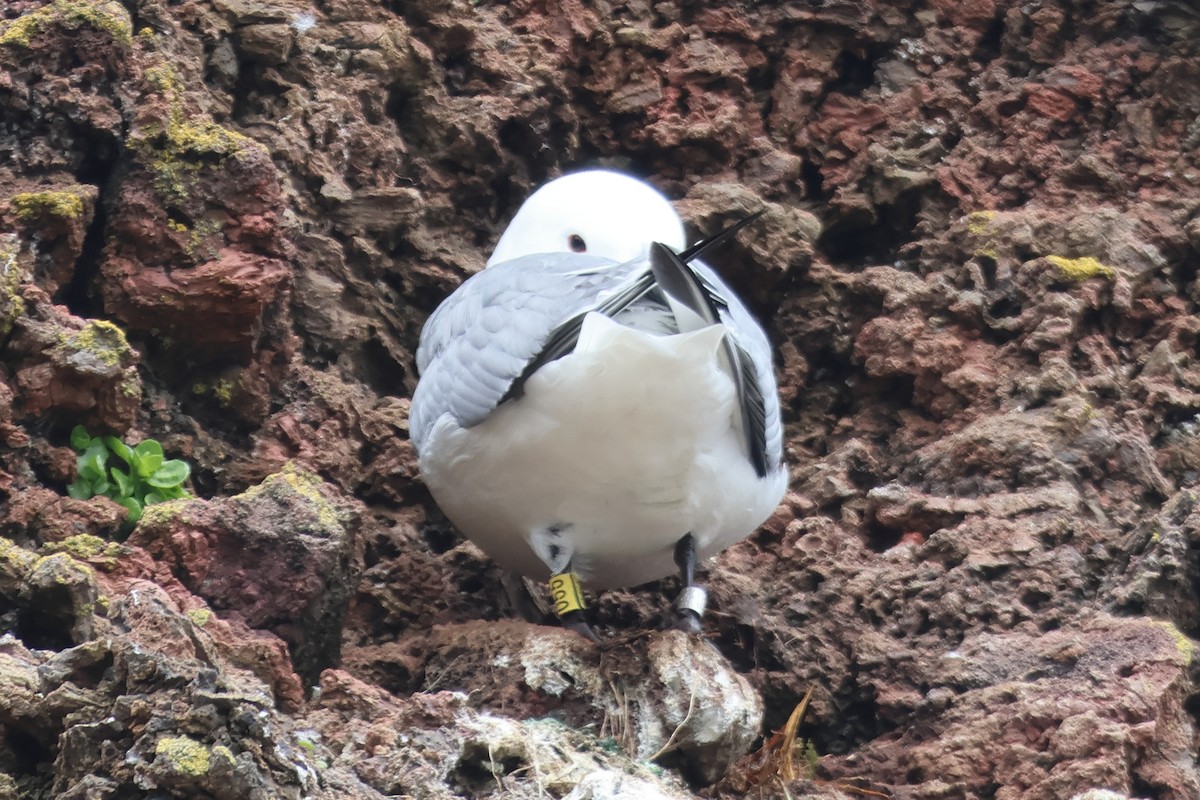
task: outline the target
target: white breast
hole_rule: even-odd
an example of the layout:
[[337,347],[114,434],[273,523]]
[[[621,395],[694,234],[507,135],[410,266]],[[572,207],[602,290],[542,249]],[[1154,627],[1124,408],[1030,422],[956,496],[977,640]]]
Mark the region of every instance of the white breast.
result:
[[502,405],[481,424],[464,430],[447,414],[437,422],[421,456],[421,470],[438,504],[459,529],[498,562],[529,577],[544,578],[549,572],[530,545],[531,536],[555,526],[574,551],[572,566],[588,587],[599,589],[636,585],[674,573],[673,548],[688,531],[696,536],[700,557],[706,557],[747,536],[773,511],[787,486],[784,469],[762,479],[755,474],[733,425],[735,391],[731,379],[720,369],[716,353],[725,329],[718,325],[690,333],[662,336],[627,328],[599,314],[588,314],[575,352],[538,370],[528,381],[522,397]]

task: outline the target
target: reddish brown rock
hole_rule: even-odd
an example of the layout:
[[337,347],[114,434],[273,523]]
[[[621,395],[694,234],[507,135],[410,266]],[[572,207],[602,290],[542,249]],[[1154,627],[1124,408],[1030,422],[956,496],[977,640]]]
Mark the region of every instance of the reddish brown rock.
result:
[[118,325],[102,320],[84,320],[72,315],[63,307],[51,304],[49,298],[37,288],[29,287],[22,294],[25,315],[19,318],[5,348],[14,376],[14,410],[18,417],[71,421],[119,432],[128,429],[133,422],[141,399],[142,388],[136,367],[140,355],[129,344],[125,333]]
[[95,186],[70,183],[59,185],[38,184],[6,187],[7,197],[0,201],[0,230],[20,231],[23,241],[35,241],[34,279],[37,285],[53,296],[60,294],[73,278],[78,260],[82,257],[85,237],[95,218],[98,190]]
[[106,538],[114,538],[128,513],[125,508],[104,497],[99,497],[88,500],[75,500],[43,487],[29,487],[13,495],[7,506],[7,513],[1,527],[9,538],[45,542],[57,542],[78,535],[91,535]]
[[[156,793],[180,797],[613,796],[629,763],[604,740],[535,719],[536,696],[484,714],[436,688],[430,631],[537,615],[523,588],[452,531],[421,486],[405,425],[419,328],[440,299],[481,266],[498,232],[532,187],[566,170],[602,164],[644,175],[675,200],[697,236],[763,207],[768,213],[712,261],[748,299],[779,347],[792,491],[764,530],[711,563],[708,635],[764,700],[764,735],[779,729],[810,687],[797,783],[761,782],[738,795],[835,797],[853,776],[894,797],[1068,798],[1105,784],[1130,796],[1192,800],[1195,750],[1185,746],[1195,677],[1170,650],[1200,636],[1194,493],[1200,475],[1197,175],[1197,17],[1181,2],[754,3],[732,8],[632,2],[602,13],[581,3],[299,3],[14,0],[0,11],[0,297],[0,515],[7,534],[47,550],[0,553],[0,620],[13,635],[0,650],[0,796],[106,797]],[[315,590],[331,550],[301,534],[288,561],[238,561],[242,531],[282,535],[282,523],[244,525],[231,498],[292,460],[307,464],[342,495],[359,498],[363,574],[340,625],[346,671],[324,673],[324,695],[307,710],[284,643],[248,617],[297,641],[286,592],[350,594],[352,571]],[[206,528],[141,549],[79,553],[73,532],[103,533],[111,507],[58,499],[71,468],[64,438],[75,423],[158,438],[191,463]],[[594,598],[593,623],[609,641],[653,624],[675,587],[670,582]],[[64,342],[110,318],[129,337],[110,364]],[[493,665],[467,641],[448,676],[482,688]],[[78,218],[26,196],[20,216],[7,198],[45,190],[82,194]],[[684,793],[673,767],[662,784],[638,792]]]
[[1127,759],[1139,764],[1143,781],[1153,781],[1167,796],[1186,797],[1200,790],[1200,779],[1186,764],[1193,737],[1184,702],[1186,674],[1194,646],[1170,623],[1118,619],[1101,615],[1080,626],[1046,633],[981,634],[939,654],[922,654],[912,666],[900,666],[892,642],[877,640],[878,657],[904,673],[919,665],[921,680],[902,691],[891,682],[877,694],[881,716],[888,719],[898,707],[903,717],[919,716],[923,723],[890,731],[851,757],[823,760],[822,768],[837,776],[905,776],[907,797],[920,798],[994,791],[997,797],[1058,799],[1089,788],[1106,788],[1133,795],[1137,793],[1123,766]]
[[213,608],[252,628],[271,630],[289,644],[299,674],[310,681],[326,666],[337,661],[340,643],[342,614],[361,572],[360,510],[307,470],[291,464],[240,495],[221,501],[175,501],[148,507],[128,543],[143,548],[164,564],[187,588],[206,599]]
[[286,265],[277,260],[233,250],[223,250],[215,258],[188,269],[172,271],[145,268],[130,260],[111,258],[105,266],[106,303],[109,310],[133,328],[143,331],[154,330],[188,342],[210,358],[247,359],[262,346],[263,318],[269,306],[276,303],[290,277]]

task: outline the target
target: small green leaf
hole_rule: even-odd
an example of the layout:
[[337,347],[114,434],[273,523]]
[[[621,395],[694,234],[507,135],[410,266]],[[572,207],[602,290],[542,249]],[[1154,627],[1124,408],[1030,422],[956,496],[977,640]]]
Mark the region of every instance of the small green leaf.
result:
[[92,481],[105,480],[107,453],[101,444],[99,447],[89,446],[84,454],[77,459],[77,469],[80,476]]
[[77,457],[76,463],[77,473],[81,480],[85,480],[90,479],[89,475],[87,474],[89,459],[83,455]]
[[144,500],[145,505],[149,505],[164,502],[168,499],[161,491],[151,491],[146,494]]
[[115,487],[102,475],[101,479],[92,481],[92,489],[95,495],[103,495],[115,499],[113,490]]
[[135,470],[139,476],[146,478],[154,474],[163,463],[163,449],[157,440],[147,439],[136,446],[133,451]]
[[128,510],[128,515],[126,521],[127,524],[131,525],[137,522],[142,515],[143,509],[142,504],[132,497],[128,497],[117,501]]
[[125,472],[116,466],[110,467],[109,471],[115,483],[119,493],[123,497],[132,496],[134,489],[133,479]]
[[127,465],[132,465],[133,459],[133,450],[118,438],[111,436],[103,437],[103,443]]
[[146,478],[146,482],[151,486],[159,489],[179,486],[190,476],[190,466],[181,460],[173,459],[164,462],[154,473]]
[[74,499],[81,500],[89,499],[94,496],[91,487],[90,482],[85,479],[81,478],[80,479],[68,485],[67,490],[69,496]]
[[72,448],[81,453],[87,449],[91,442],[91,437],[83,426],[77,425],[72,430],[70,436],[70,441]]

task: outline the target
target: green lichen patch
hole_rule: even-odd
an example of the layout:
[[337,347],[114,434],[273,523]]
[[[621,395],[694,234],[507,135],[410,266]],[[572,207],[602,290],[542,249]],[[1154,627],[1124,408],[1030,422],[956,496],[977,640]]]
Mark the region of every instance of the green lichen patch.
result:
[[[154,187],[165,200],[181,203],[188,198],[190,184],[203,168],[214,161],[219,164],[228,158],[239,158],[251,153],[265,154],[265,149],[252,139],[218,124],[205,115],[188,115],[184,105],[184,86],[176,70],[171,65],[163,64],[145,69],[145,81],[167,100],[168,110],[165,126],[147,125],[130,140],[129,146],[144,156],[155,175]],[[201,238],[213,231],[200,231],[196,237]]]
[[977,236],[984,235],[989,233],[996,215],[995,211],[986,210],[973,212],[967,216],[966,221],[968,233]]
[[966,217],[966,229],[968,234],[976,240],[978,244],[973,254],[977,258],[982,258],[994,261],[999,259],[1001,251],[997,241],[997,229],[995,223],[997,212],[989,210],[973,212]]
[[199,260],[216,258],[219,251],[219,242],[214,243],[215,238],[222,232],[222,225],[214,219],[207,218],[201,219],[191,226],[185,223],[169,217],[166,223],[167,228],[177,233],[186,234],[188,238],[184,249],[188,255]]
[[202,744],[188,737],[165,737],[157,742],[155,752],[156,761],[162,759],[172,771],[193,777],[197,777],[207,774],[211,766],[212,752]]
[[1190,665],[1195,655],[1195,643],[1176,626],[1172,622],[1164,620],[1160,620],[1155,622],[1164,629],[1171,637],[1179,654],[1184,660],[1185,664]]
[[233,400],[234,391],[236,387],[236,380],[230,377],[222,377],[208,383],[199,381],[193,384],[191,388],[192,393],[201,397],[210,395],[223,407],[229,407]]
[[65,355],[78,354],[88,356],[106,367],[114,368],[128,365],[136,362],[136,353],[129,344],[124,331],[114,323],[103,320],[90,320],[82,329],[66,335],[59,346],[59,350]]
[[28,550],[19,546],[7,538],[0,538],[0,575],[8,579],[24,580],[25,576],[31,571],[38,560],[38,556]]
[[42,545],[40,551],[45,554],[64,553],[76,559],[84,561],[100,559],[105,559],[106,564],[114,562],[117,557],[123,554],[124,550],[121,545],[103,539],[91,534],[81,534],[56,542],[49,542]]
[[0,236],[0,337],[7,336],[16,320],[25,313],[26,307],[24,299],[20,293],[20,288],[27,278],[27,272],[19,262],[17,240],[14,235]]
[[106,33],[116,42],[124,46],[131,44],[133,31],[130,15],[122,5],[114,0],[55,0],[50,4],[25,14],[12,21],[0,25],[0,45],[28,47],[41,32],[54,25],[60,25],[72,31],[87,27]]
[[344,513],[325,495],[325,483],[317,474],[292,462],[288,462],[281,471],[268,476],[259,484],[237,496],[240,501],[253,502],[262,497],[267,497],[286,504],[290,499],[299,497],[309,506],[319,527],[328,530],[342,527],[346,521]]
[[[145,525],[157,528],[165,525],[173,519],[180,516],[184,510],[193,500],[189,498],[168,500],[164,502],[147,505],[143,510],[139,523]],[[188,521],[184,517],[184,522]]]
[[11,197],[9,203],[12,211],[21,221],[30,222],[49,216],[69,220],[78,218],[83,214],[84,208],[83,198],[78,192],[69,191],[54,191],[19,193]]
[[51,576],[54,583],[61,585],[89,584],[94,582],[95,571],[89,566],[76,561],[67,553],[60,552],[36,558],[32,568],[33,572]]
[[1056,255],[1049,255],[1045,259],[1058,269],[1065,279],[1080,282],[1097,277],[1111,278],[1115,276],[1115,270],[1093,257],[1068,258]]
[[203,608],[189,610],[186,615],[192,623],[198,627],[205,627],[213,616],[211,610]]

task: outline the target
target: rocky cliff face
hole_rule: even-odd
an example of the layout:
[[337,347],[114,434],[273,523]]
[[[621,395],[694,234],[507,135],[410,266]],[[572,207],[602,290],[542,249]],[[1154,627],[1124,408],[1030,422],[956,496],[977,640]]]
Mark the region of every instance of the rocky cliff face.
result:
[[[1197,639],[1200,635],[1200,269],[1200,14],[1185,0],[751,3],[547,3],[193,0],[11,0],[0,9],[0,679],[0,798],[738,797],[1057,798],[1197,798]],[[499,232],[531,188],[562,171],[598,164],[642,174],[670,195],[697,236],[759,209],[763,219],[714,261],[767,322],[779,349],[793,483],[784,505],[760,532],[711,564],[711,644],[651,632],[670,585],[603,595],[595,606],[602,647],[535,625],[523,591],[448,527],[420,485],[405,428],[417,335],[429,311],[482,262]],[[196,499],[153,507],[125,543],[115,543],[123,508],[64,496],[75,466],[67,435],[77,423],[133,441],[149,436],[192,464]],[[811,687],[792,760],[772,737]]]

